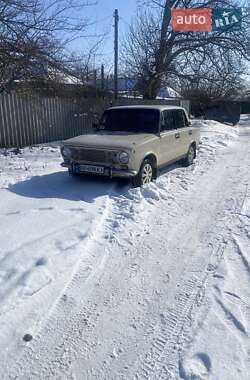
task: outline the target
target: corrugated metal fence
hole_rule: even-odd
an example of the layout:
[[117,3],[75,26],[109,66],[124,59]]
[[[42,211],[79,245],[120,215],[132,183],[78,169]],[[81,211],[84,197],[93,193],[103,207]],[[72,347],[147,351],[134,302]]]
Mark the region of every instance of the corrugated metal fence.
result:
[[44,143],[52,141],[61,140],[89,132],[96,115],[102,111],[93,108],[89,105],[87,100],[85,103],[75,100],[64,98],[54,98],[44,97],[37,95],[21,95],[14,93],[5,93],[0,95],[0,147],[21,147],[34,144]]

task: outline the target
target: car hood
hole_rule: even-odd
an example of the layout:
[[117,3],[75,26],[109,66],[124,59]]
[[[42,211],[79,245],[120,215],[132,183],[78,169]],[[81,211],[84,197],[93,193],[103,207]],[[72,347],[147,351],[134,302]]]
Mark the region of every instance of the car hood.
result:
[[139,145],[143,144],[152,139],[155,138],[155,134],[139,133],[137,134],[125,132],[98,132],[96,133],[83,135],[72,138],[64,141],[64,145],[76,147],[88,147],[110,149],[122,148],[127,149],[132,149],[135,145]]

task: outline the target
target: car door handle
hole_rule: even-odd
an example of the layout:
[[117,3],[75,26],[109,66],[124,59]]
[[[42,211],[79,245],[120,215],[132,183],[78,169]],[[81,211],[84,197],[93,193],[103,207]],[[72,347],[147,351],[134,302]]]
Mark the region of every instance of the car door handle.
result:
[[180,138],[180,133],[176,133],[175,136],[176,139]]
[[189,132],[189,135],[192,135],[193,131],[191,130],[189,130],[188,134]]

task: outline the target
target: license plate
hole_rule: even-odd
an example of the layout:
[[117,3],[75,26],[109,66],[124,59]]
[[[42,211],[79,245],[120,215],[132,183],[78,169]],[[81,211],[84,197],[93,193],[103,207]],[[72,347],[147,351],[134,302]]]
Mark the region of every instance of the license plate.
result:
[[78,165],[74,165],[74,171],[78,172],[87,173],[100,174],[104,174],[104,167],[97,166],[91,165],[84,165],[80,164]]

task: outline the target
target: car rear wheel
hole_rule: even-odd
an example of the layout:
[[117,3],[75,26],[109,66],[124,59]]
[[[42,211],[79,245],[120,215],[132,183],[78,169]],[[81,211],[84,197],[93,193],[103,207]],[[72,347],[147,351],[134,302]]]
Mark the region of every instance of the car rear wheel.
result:
[[196,151],[194,145],[191,145],[189,148],[187,155],[184,160],[184,162],[183,160],[185,166],[189,166],[193,164],[196,154]]
[[155,170],[150,160],[146,159],[142,164],[140,171],[137,176],[136,176],[132,179],[132,183],[134,187],[139,187],[147,184],[151,182],[154,178],[154,172]]

